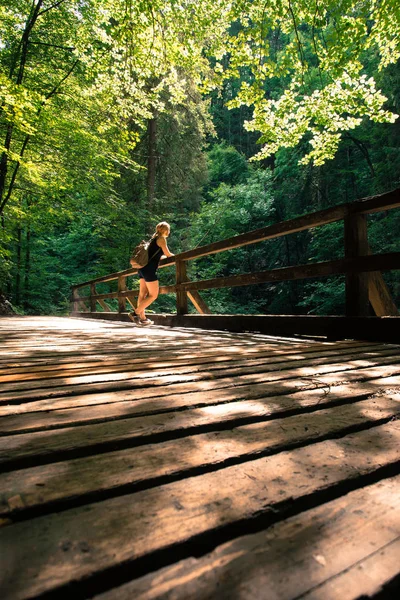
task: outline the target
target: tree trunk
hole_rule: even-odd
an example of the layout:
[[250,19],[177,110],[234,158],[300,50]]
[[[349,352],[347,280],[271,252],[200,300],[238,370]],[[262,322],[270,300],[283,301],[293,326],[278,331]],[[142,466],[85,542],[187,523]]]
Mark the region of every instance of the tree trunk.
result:
[[22,240],[22,231],[20,226],[18,226],[17,233],[17,269],[16,278],[15,301],[18,306],[20,304],[20,300],[21,272],[21,256],[22,250],[21,246]]
[[29,307],[29,297],[30,275],[30,240],[31,236],[30,225],[28,225],[26,236],[26,241],[25,264],[25,268],[24,291],[24,299],[23,304],[25,310]]
[[155,194],[156,172],[156,157],[157,135],[157,117],[155,116],[148,121],[148,158],[147,167],[148,171],[147,176],[147,205],[150,213],[153,211]]
[[[15,84],[20,85],[23,80],[28,51],[29,39],[30,35],[39,15],[39,12],[43,3],[43,0],[38,0],[37,4],[33,5],[25,26],[12,66],[9,77],[12,79],[15,68],[18,62],[18,55],[20,52],[18,71]],[[8,165],[8,158],[7,153],[10,149],[12,140],[13,130],[13,124],[9,124],[7,128],[4,144],[4,150],[1,156],[0,163],[0,216],[2,213],[6,203],[3,199],[5,190]]]
[[[2,202],[4,194],[6,184],[6,180],[8,168],[8,159],[7,152],[10,148],[12,137],[13,128],[11,124],[7,127],[7,131],[4,143],[4,150],[1,156],[0,163],[0,206],[2,206]],[[2,214],[2,211],[0,211],[0,214]]]

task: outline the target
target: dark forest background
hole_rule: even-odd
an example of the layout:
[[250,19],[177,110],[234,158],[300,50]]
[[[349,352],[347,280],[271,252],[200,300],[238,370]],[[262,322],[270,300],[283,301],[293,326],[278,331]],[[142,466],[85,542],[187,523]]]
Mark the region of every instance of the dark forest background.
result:
[[[32,149],[42,180],[35,186],[35,174],[25,181],[22,174],[12,200],[2,215],[0,289],[19,314],[68,314],[71,285],[128,268],[131,249],[143,238],[150,235],[158,221],[165,220],[171,224],[170,249],[176,253],[310,212],[388,191],[400,186],[400,120],[390,123],[375,123],[366,119],[355,129],[344,134],[334,159],[321,166],[298,164],[305,151],[306,139],[295,148],[284,148],[258,163],[248,160],[260,150],[257,133],[245,131],[243,124],[252,115],[247,107],[228,109],[225,104],[235,96],[237,81],[225,81],[219,90],[202,95],[187,83],[191,79],[185,78],[185,92],[179,102],[165,98],[163,109],[142,117],[140,126],[127,120],[124,125],[135,142],[117,167],[117,177],[111,177],[100,158],[96,169],[96,141],[68,130],[68,122],[58,124],[58,139],[49,117],[47,133],[38,134]],[[189,262],[188,275],[193,280],[257,271],[343,257],[343,224],[333,224],[320,228]],[[208,291],[202,294],[213,313],[344,314],[344,281],[342,277]],[[369,244],[375,253],[399,251],[400,210],[370,215],[368,219]],[[370,70],[387,99],[386,108],[396,113],[400,112],[400,71],[398,63],[378,72],[371,58]],[[398,274],[391,272],[383,274],[396,303],[400,305],[400,279]],[[175,312],[174,296],[160,296],[153,308],[157,312]],[[160,269],[160,284],[174,283],[175,268]],[[58,158],[61,174],[57,186],[42,182],[56,168]],[[93,124],[108,119],[101,109],[89,116]],[[270,79],[264,93],[275,93],[282,83]],[[107,144],[112,145],[122,131],[107,131]],[[114,291],[113,283],[97,286],[100,292]],[[86,164],[90,155],[90,178],[85,176]],[[131,288],[138,287],[137,279],[133,277],[128,280]],[[8,123],[2,120],[1,124],[3,135]]]

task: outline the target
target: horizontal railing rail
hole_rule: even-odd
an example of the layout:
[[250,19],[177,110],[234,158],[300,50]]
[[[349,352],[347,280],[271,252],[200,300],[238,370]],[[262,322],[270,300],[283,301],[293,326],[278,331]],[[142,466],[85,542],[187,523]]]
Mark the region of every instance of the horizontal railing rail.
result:
[[[368,314],[368,304],[370,300],[377,314],[398,314],[395,306],[380,274],[381,271],[400,269],[400,252],[372,255],[368,246],[366,214],[389,210],[400,206],[400,188],[387,193],[336,206],[268,226],[187,251],[161,260],[159,267],[176,266],[176,281],[174,285],[160,287],[160,294],[177,293],[177,314],[184,314],[188,312],[187,301],[188,297],[200,313],[206,313],[210,311],[198,292],[207,289],[250,285],[261,283],[296,280],[342,274],[346,274],[346,316],[364,316]],[[221,277],[200,281],[189,281],[186,272],[186,262],[199,258],[337,222],[344,220],[344,242],[345,258],[336,260],[304,265],[292,266],[253,273]],[[100,304],[105,311],[110,311],[105,299],[117,299],[119,312],[126,311],[126,300],[134,308],[138,290],[126,290],[126,278],[137,273],[137,269],[128,269],[90,280],[73,286],[72,302],[74,314],[88,302],[91,312],[96,312],[96,302]],[[100,294],[95,292],[97,284],[113,281],[118,280],[118,291]],[[90,285],[90,295],[81,297],[78,290]]]
[[265,271],[217,278],[195,282],[184,282],[179,285],[181,290],[187,291],[211,289],[252,285],[260,283],[287,281],[350,273],[391,270],[396,269],[400,269],[400,252],[377,255],[373,255],[350,258],[339,259],[334,261],[330,261],[291,267],[286,267]]

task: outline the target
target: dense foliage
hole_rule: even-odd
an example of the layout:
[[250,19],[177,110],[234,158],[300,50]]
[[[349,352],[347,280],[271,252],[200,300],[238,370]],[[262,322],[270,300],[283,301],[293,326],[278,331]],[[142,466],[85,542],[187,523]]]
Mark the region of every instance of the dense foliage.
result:
[[[172,222],[171,249],[177,252],[289,218],[398,187],[400,176],[399,94],[400,8],[395,0],[259,0],[144,0],[138,3],[131,0],[0,0],[0,288],[20,313],[60,313],[68,311],[70,284],[127,268],[131,248],[161,220]],[[189,275],[193,280],[326,260],[343,255],[343,226],[338,224],[190,262]],[[305,281],[203,293],[213,312],[343,313],[344,282],[338,277],[327,280]],[[369,243],[375,252],[399,250],[396,231],[400,231],[399,210],[369,217]],[[395,273],[384,275],[398,304],[400,300],[400,279]],[[156,310],[174,311],[174,298],[161,296]],[[173,269],[161,270],[162,282],[174,281]]]

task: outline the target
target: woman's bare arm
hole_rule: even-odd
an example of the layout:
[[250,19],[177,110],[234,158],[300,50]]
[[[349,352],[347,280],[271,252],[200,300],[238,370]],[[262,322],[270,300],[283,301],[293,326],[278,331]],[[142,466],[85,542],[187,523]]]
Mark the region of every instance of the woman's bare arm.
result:
[[163,253],[166,257],[170,257],[175,255],[169,251],[165,238],[161,237],[157,239],[157,244],[163,251]]

